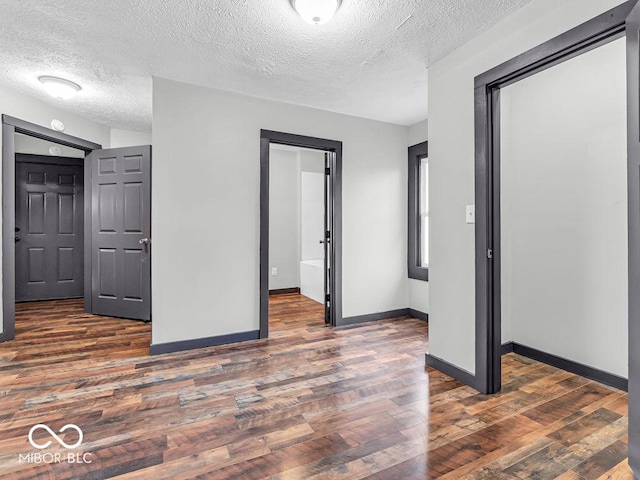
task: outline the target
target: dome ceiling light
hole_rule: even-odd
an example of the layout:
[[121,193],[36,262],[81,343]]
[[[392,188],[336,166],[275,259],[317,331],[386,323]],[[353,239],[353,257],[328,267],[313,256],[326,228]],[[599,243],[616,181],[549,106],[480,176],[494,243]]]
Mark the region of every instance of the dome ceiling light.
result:
[[41,76],[37,78],[43,85],[46,91],[55,98],[67,100],[73,97],[81,88],[78,84],[62,78],[50,76]]
[[334,15],[340,5],[342,0],[290,0],[294,8],[303,19],[310,24],[320,25],[329,21]]

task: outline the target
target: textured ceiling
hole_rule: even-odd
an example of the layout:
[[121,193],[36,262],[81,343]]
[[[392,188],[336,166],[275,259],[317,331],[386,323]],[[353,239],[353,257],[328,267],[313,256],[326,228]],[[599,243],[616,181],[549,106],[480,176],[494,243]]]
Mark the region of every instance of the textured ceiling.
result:
[[[157,76],[347,114],[410,126],[427,117],[427,67],[530,0],[344,0],[333,21],[320,27],[304,23],[287,0],[56,0],[0,0],[0,85],[37,97],[109,126],[144,131],[151,128],[151,76]],[[44,74],[61,76],[81,84],[84,89],[73,100],[65,102],[52,99],[42,92],[36,77]],[[397,28],[410,15],[409,21]]]

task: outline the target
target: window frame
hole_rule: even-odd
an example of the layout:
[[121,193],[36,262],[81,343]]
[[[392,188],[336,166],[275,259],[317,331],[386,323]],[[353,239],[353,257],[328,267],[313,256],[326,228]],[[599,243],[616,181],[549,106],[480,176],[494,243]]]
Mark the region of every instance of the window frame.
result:
[[429,268],[421,266],[421,250],[422,234],[421,230],[420,191],[420,169],[423,158],[428,158],[428,142],[425,141],[408,148],[408,253],[407,257],[408,263],[408,277],[412,279],[427,281],[429,280]]

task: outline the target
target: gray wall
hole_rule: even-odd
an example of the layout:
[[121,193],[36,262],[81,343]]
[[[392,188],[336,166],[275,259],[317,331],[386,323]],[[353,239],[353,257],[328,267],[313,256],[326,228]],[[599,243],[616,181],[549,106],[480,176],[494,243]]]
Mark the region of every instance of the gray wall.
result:
[[429,68],[429,104],[431,252],[430,281],[430,353],[456,366],[473,373],[475,369],[475,249],[474,226],[465,224],[465,206],[474,203],[474,77],[566,31],[623,2],[619,0],[569,0],[562,2],[551,0],[534,0]]
[[404,308],[408,305],[406,262],[407,127],[389,124],[219,91],[154,77],[153,120],[154,167],[152,172],[154,245],[153,276],[153,344],[255,330],[259,329],[259,166],[260,128],[343,141],[343,312],[346,317]]
[[502,90],[502,260],[503,338],[626,377],[628,360],[627,261],[626,100],[625,39],[620,39]]
[[[282,150],[272,146],[270,150],[270,165],[269,246],[269,290],[291,288],[300,286],[299,271],[300,247],[300,210],[299,153],[289,150]],[[277,275],[273,275],[271,268],[277,268]]]
[[152,137],[151,133],[132,131],[112,128],[110,131],[110,144],[111,148],[127,147],[131,146],[148,145],[152,144]]

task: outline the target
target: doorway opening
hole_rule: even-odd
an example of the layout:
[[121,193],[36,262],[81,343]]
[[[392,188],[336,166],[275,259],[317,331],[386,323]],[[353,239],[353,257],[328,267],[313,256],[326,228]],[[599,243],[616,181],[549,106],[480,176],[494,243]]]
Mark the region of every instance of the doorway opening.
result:
[[99,337],[106,332],[95,325],[110,316],[114,334],[132,344],[150,344],[150,326],[135,330],[137,337],[127,339],[129,331],[118,323],[130,320],[150,321],[150,160],[150,146],[104,149],[100,145],[8,116],[3,114],[3,245],[3,314],[0,341],[14,340],[16,333],[16,315],[20,322],[21,331],[28,332],[31,326],[50,328],[45,321],[80,334]]
[[627,228],[628,252],[627,261],[628,361],[629,465],[637,476],[640,469],[640,341],[640,244],[640,112],[638,108],[640,96],[640,45],[638,41],[640,26],[640,3],[636,0],[630,0],[543,44],[508,61],[482,74],[475,78],[475,145],[476,251],[475,270],[476,312],[475,318],[476,336],[475,387],[484,394],[498,393],[501,388],[502,321],[501,268],[501,208],[500,187],[501,127],[500,123],[501,89],[585,53],[624,37],[626,41],[626,63],[627,159]]
[[273,307],[274,321],[281,321],[286,317],[310,316],[309,320],[323,322],[332,326],[340,326],[342,322],[342,205],[341,198],[342,148],[341,142],[263,130],[261,136],[260,283],[260,338],[268,338],[270,303]]
[[[476,111],[476,326],[476,357],[475,388],[484,393],[497,393],[501,388],[502,320],[502,259],[504,254],[501,243],[502,238],[501,183],[502,179],[501,158],[501,95],[502,89],[624,37],[628,23],[640,11],[634,2],[627,2],[554,39],[479,76],[475,79]],[[636,261],[636,221],[638,205],[635,200],[639,183],[635,180],[639,170],[634,164],[640,160],[632,154],[632,147],[637,141],[637,127],[632,128],[638,105],[630,99],[637,98],[637,66],[629,61],[635,54],[630,54],[630,49],[638,48],[637,43],[627,42],[627,73],[629,80],[626,101],[633,103],[628,121],[628,195],[627,200],[629,224],[628,288],[629,292],[628,333],[630,339],[637,328],[640,311],[631,300],[639,265]],[[629,390],[631,395],[633,378],[633,362],[629,364]],[[634,359],[635,342],[629,341],[629,359]]]
[[501,313],[502,344],[509,350],[623,390],[627,390],[628,344],[627,189],[626,115],[626,62],[625,39],[621,38],[501,89],[500,132]]
[[37,301],[67,299],[84,297],[84,217],[83,213],[84,197],[84,151],[62,146],[54,146],[44,140],[17,133],[15,137],[15,187],[16,191],[15,210],[15,299],[17,303]]
[[325,250],[331,247],[326,240],[327,207],[327,177],[325,167],[327,152],[271,143],[269,155],[270,210],[269,215],[269,321],[271,327],[280,330],[303,326],[323,325],[328,318],[329,309],[325,309],[326,285],[329,280],[325,266]]

